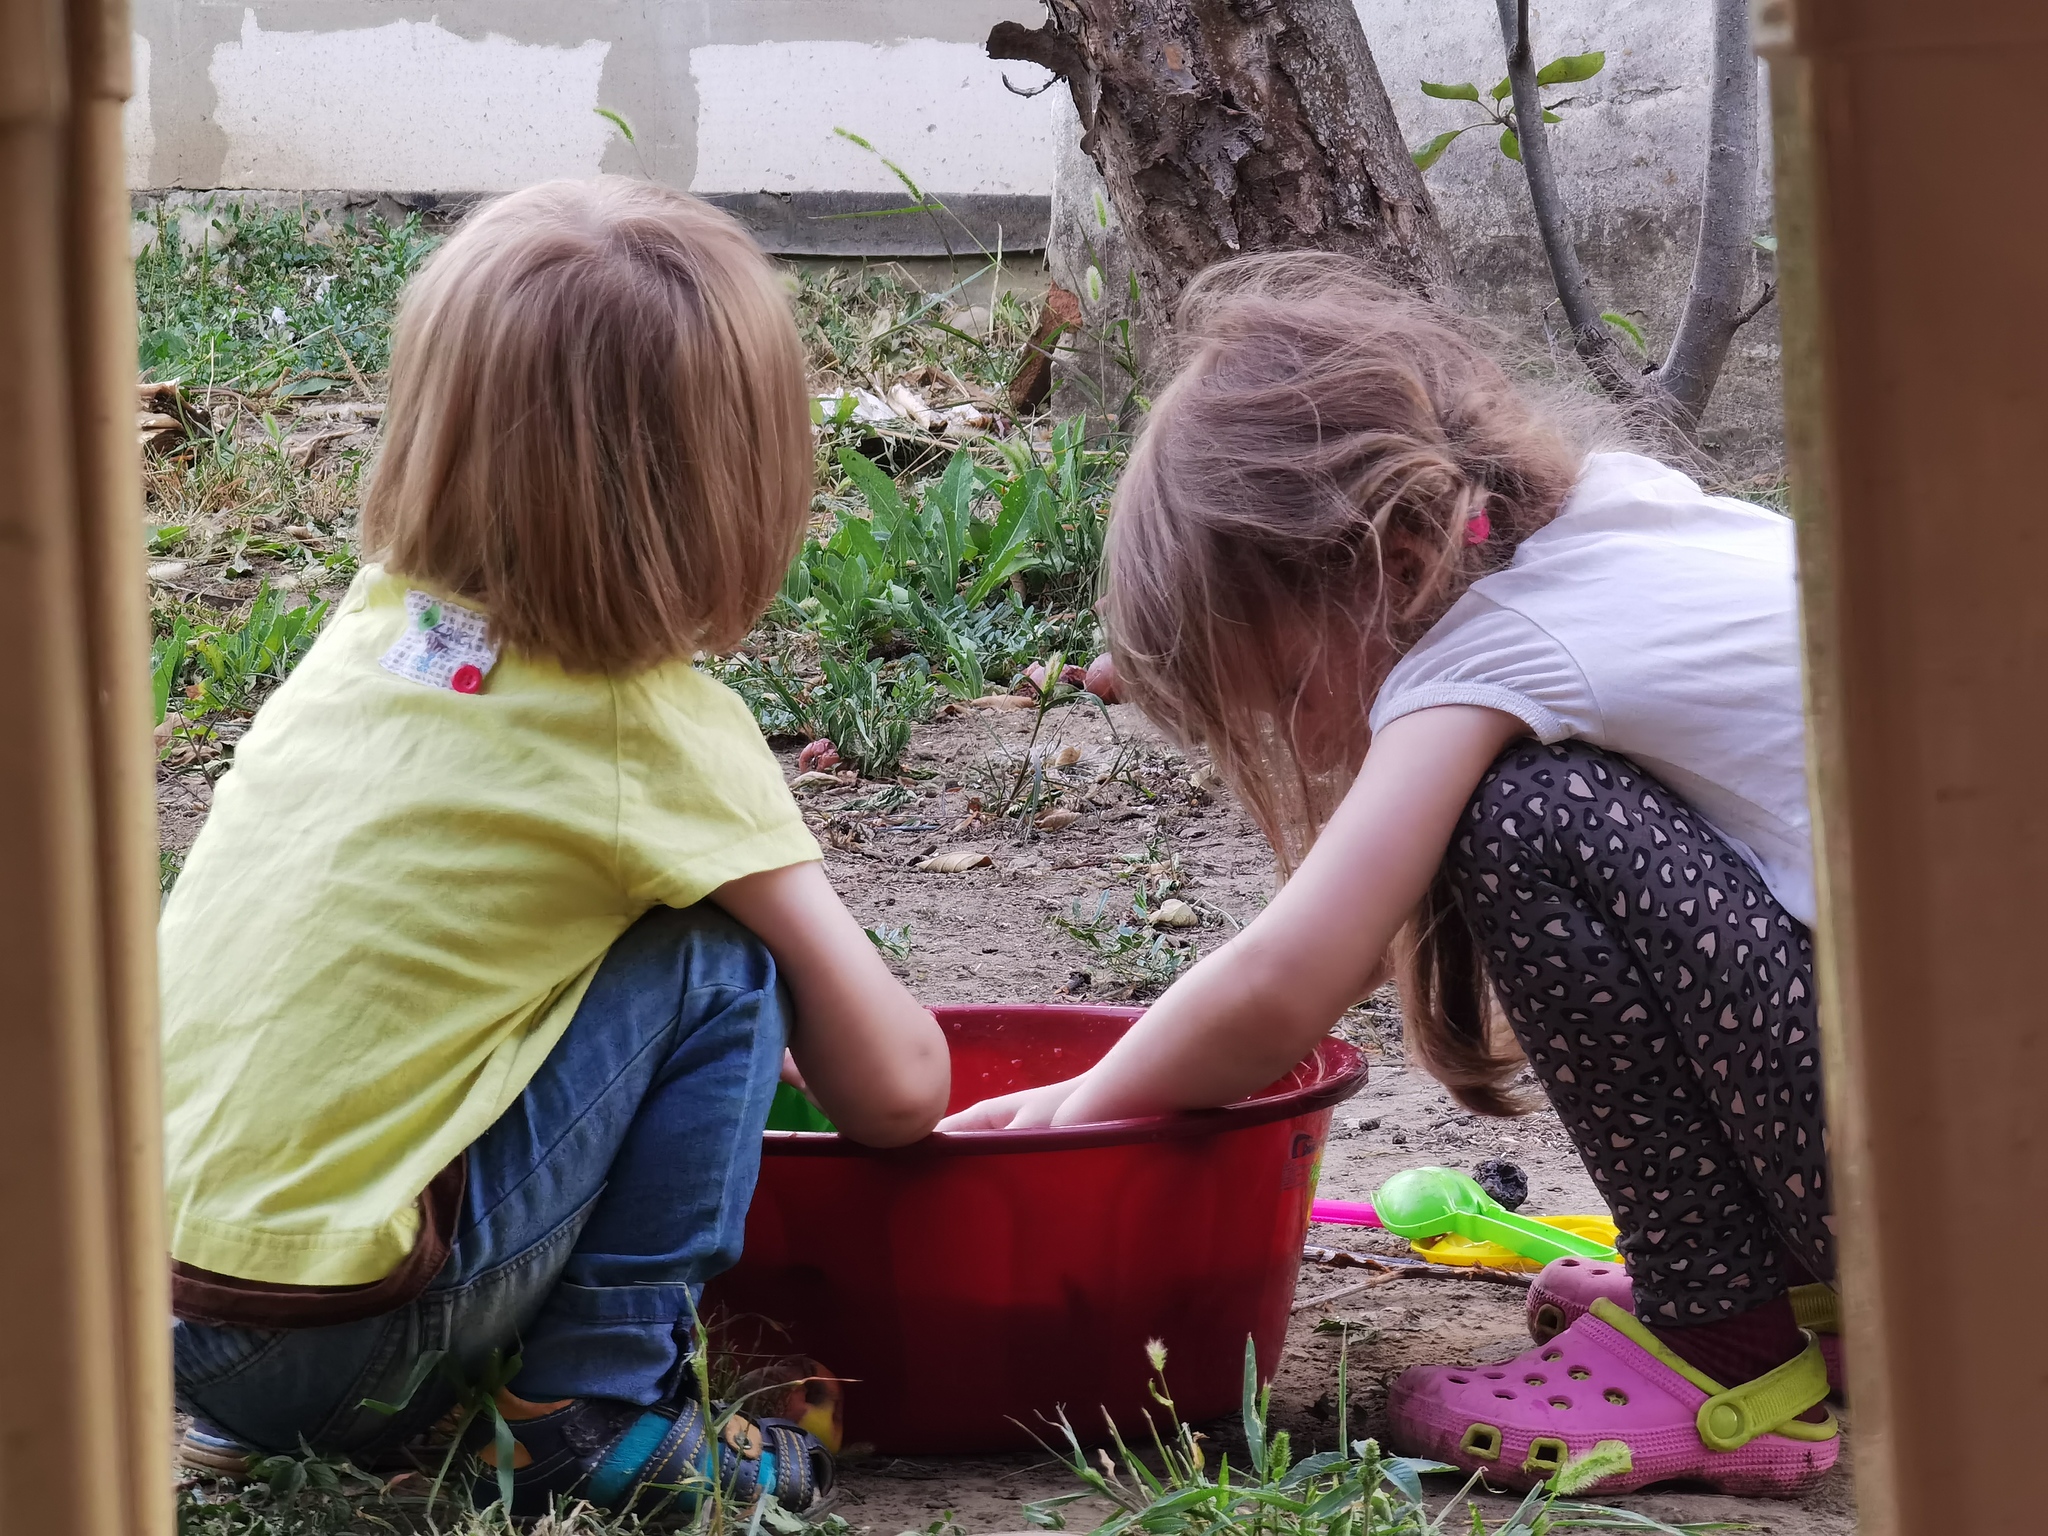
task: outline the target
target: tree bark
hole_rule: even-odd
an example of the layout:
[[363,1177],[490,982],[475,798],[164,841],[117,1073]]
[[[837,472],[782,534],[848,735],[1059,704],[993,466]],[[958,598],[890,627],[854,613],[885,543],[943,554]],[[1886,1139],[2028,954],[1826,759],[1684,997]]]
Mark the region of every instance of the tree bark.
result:
[[1194,273],[1217,261],[1250,252],[1302,248],[1351,252],[1368,261],[1392,284],[1432,297],[1449,297],[1452,265],[1434,205],[1410,157],[1351,0],[1046,0],[1048,20],[1036,30],[1001,22],[987,40],[990,57],[1038,62],[1066,80],[1083,127],[1082,145],[1100,169],[1144,290],[1148,322],[1163,320]]
[[1629,367],[1593,295],[1591,283],[1580,262],[1572,236],[1569,214],[1556,180],[1542,108],[1528,20],[1529,0],[1497,0],[1515,109],[1516,142],[1546,258],[1577,352],[1605,393],[1623,400],[1639,400],[1646,390],[1641,376]]
[[1709,108],[1709,142],[1692,279],[1673,341],[1662,364],[1643,373],[1633,370],[1602,315],[1572,240],[1570,214],[1556,181],[1542,110],[1529,22],[1529,0],[1496,0],[1513,94],[1518,145],[1538,229],[1576,350],[1605,394],[1637,407],[1664,427],[1676,448],[1694,449],[1696,429],[1737,330],[1761,310],[1773,294],[1769,287],[1747,308],[1741,304],[1750,268],[1758,142],[1756,62],[1751,47],[1749,0],[1714,0],[1713,71]]
[[1687,300],[1666,359],[1654,374],[1688,424],[1696,424],[1716,384],[1735,333],[1771,297],[1768,286],[1755,305],[1745,309],[1743,299],[1753,259],[1758,142],[1758,65],[1752,49],[1749,0],[1715,0],[1708,150],[1695,259]]

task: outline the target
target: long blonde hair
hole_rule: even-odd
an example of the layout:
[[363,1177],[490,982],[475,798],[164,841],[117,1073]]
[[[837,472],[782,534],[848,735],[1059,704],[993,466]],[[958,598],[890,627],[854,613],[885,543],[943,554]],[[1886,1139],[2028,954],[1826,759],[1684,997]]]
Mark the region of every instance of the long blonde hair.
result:
[[[1208,270],[1188,288],[1175,324],[1181,365],[1150,411],[1115,497],[1109,533],[1104,613],[1122,691],[1181,743],[1204,746],[1289,870],[1299,861],[1350,784],[1369,744],[1369,707],[1387,670],[1478,578],[1507,564],[1520,541],[1552,519],[1578,474],[1601,414],[1517,384],[1453,316],[1386,287],[1345,257],[1292,252],[1240,259]],[[1404,934],[1402,987],[1410,1050],[1467,1106],[1493,1114],[1520,1108],[1502,1086],[1522,1060],[1499,1026],[1476,948],[1440,879]],[[1303,679],[1337,657],[1334,674],[1356,687],[1354,731],[1333,750],[1305,752],[1297,696]]]

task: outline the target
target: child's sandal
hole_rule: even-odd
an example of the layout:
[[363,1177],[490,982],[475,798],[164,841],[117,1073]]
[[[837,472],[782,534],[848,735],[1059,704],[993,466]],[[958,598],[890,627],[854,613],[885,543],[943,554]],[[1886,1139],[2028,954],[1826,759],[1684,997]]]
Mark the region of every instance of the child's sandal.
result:
[[[574,1399],[558,1408],[512,1422],[515,1443],[513,1516],[545,1515],[559,1496],[575,1496],[612,1511],[691,1511],[716,1482],[739,1509],[748,1509],[764,1491],[791,1512],[809,1509],[832,1486],[832,1459],[816,1438],[785,1420],[730,1414],[707,1430],[700,1405],[693,1401],[647,1409],[596,1399]],[[478,1507],[499,1499],[495,1449],[487,1443],[480,1453],[485,1464],[475,1483]]]
[[205,1422],[194,1419],[188,1425],[177,1447],[176,1462],[184,1468],[237,1479],[247,1477],[253,1452],[243,1444]]
[[1838,1425],[1830,1412],[1815,1424],[1799,1417],[1826,1399],[1825,1366],[1814,1338],[1799,1357],[1750,1382],[1727,1389],[1671,1353],[1644,1325],[1603,1296],[1586,1313],[1546,1343],[1506,1363],[1468,1367],[1412,1367],[1395,1382],[1388,1405],[1395,1445],[1407,1454],[1436,1457],[1508,1488],[1525,1489],[1545,1481],[1569,1460],[1609,1440],[1628,1446],[1631,1465],[1584,1490],[1588,1495],[1617,1495],[1669,1480],[1695,1480],[1728,1494],[1792,1498],[1817,1483],[1834,1464],[1839,1450]]
[[[1621,1263],[1567,1257],[1547,1263],[1533,1283],[1526,1302],[1530,1336],[1538,1343],[1547,1342],[1585,1314],[1594,1300],[1604,1297],[1633,1316],[1633,1287]],[[1835,1291],[1824,1283],[1792,1287],[1789,1296],[1797,1325],[1817,1336],[1826,1365],[1831,1393],[1839,1395],[1844,1391],[1839,1300]]]

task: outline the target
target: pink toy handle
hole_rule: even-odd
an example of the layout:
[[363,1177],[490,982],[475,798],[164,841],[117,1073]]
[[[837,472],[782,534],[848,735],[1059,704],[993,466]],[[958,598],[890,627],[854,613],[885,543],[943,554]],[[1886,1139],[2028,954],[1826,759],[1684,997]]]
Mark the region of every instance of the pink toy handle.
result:
[[1343,1225],[1373,1228],[1379,1228],[1383,1226],[1372,1203],[1332,1200],[1314,1200],[1311,1207],[1310,1218],[1312,1223]]

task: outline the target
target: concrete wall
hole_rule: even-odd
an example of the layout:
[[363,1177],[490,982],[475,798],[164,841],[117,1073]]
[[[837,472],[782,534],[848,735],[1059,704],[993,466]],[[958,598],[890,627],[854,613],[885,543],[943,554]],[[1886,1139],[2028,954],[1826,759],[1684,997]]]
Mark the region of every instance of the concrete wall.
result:
[[[129,115],[130,182],[139,189],[246,189],[392,195],[414,207],[562,175],[637,171],[715,197],[747,218],[771,246],[793,254],[940,252],[933,220],[840,218],[897,202],[901,189],[883,161],[833,131],[855,131],[954,207],[981,240],[1014,249],[1043,242],[1054,172],[1057,92],[1025,100],[1002,87],[1042,81],[1035,66],[990,63],[979,46],[996,19],[1036,20],[1039,0],[253,0],[135,0],[137,94]],[[1669,337],[1686,285],[1704,140],[1708,41],[1706,0],[1549,0],[1531,7],[1540,57],[1605,48],[1609,62],[1553,131],[1561,175],[1604,306],[1635,314],[1656,346]],[[1476,305],[1533,332],[1550,293],[1519,169],[1499,155],[1491,134],[1469,134],[1427,174]],[[1495,9],[1489,0],[1355,0],[1390,95],[1412,145],[1471,117],[1469,106],[1424,98],[1419,80],[1474,80],[1483,92],[1503,72]],[[1776,438],[1776,331],[1769,313],[1744,333],[1709,427],[1737,462],[1768,466]],[[623,113],[639,141],[629,145],[596,110]]]
[[[130,185],[145,190],[221,188],[397,194],[415,204],[603,171],[644,174],[733,202],[784,250],[941,249],[927,219],[853,220],[830,217],[907,201],[883,155],[956,205],[981,238],[1039,244],[1051,174],[1051,99],[1012,95],[979,45],[997,19],[1032,17],[1036,0],[512,0],[256,0],[135,0],[136,93],[127,120]],[[619,112],[635,130],[630,144],[597,109]],[[1020,86],[1043,82],[1043,70],[1008,65]],[[839,135],[839,128],[867,138],[874,153]]]

